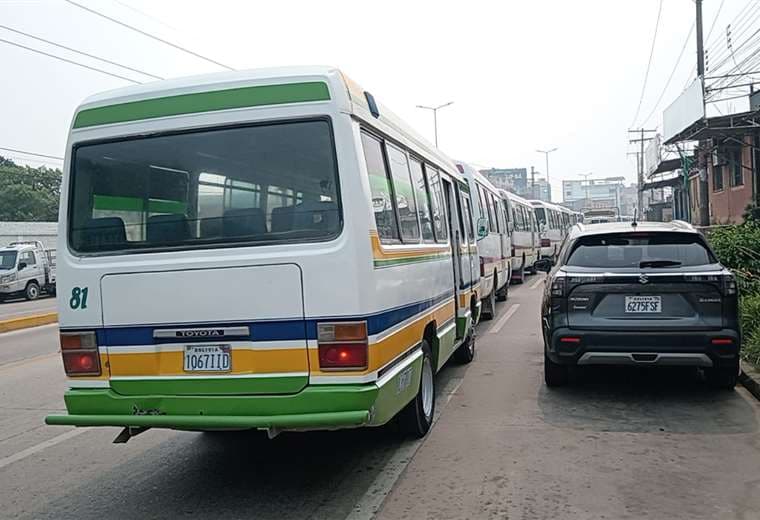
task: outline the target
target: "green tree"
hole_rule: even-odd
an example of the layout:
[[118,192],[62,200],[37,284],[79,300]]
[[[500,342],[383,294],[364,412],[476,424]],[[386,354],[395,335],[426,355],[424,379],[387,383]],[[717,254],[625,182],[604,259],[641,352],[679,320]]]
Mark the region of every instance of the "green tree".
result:
[[62,172],[58,169],[52,169],[44,167],[36,168],[18,165],[11,160],[0,156],[0,221],[56,221],[58,216],[58,210]]

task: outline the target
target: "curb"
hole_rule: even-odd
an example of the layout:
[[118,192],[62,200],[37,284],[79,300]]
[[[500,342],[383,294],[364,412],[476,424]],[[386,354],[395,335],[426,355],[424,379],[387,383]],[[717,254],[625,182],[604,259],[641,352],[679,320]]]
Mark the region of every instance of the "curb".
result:
[[741,361],[741,371],[739,381],[756,399],[760,400],[760,372],[748,363]]
[[58,321],[58,313],[56,312],[42,314],[22,317],[5,320],[0,320],[0,333],[8,332],[18,330],[54,323]]

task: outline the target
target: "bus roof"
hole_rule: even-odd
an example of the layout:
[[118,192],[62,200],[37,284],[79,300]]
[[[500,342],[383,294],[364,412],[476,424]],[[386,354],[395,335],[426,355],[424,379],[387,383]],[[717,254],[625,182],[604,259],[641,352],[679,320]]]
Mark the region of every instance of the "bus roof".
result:
[[463,180],[451,159],[422,137],[381,103],[376,101],[378,116],[372,114],[365,90],[335,67],[325,66],[301,66],[256,69],[198,75],[159,81],[107,91],[89,97],[77,108],[72,125],[72,132],[87,130],[93,127],[113,129],[115,135],[134,133],[133,125],[156,119],[217,111],[299,103],[320,103],[333,104],[339,111],[347,113],[413,149],[438,166],[443,167],[459,180]]

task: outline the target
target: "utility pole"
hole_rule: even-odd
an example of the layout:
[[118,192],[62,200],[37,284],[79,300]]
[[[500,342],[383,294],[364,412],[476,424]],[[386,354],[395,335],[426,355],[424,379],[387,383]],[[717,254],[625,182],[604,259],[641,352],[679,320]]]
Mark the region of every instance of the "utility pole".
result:
[[586,209],[590,209],[589,206],[589,199],[588,195],[589,191],[588,177],[594,174],[590,172],[583,174],[579,174],[579,176],[583,177],[585,182],[584,191],[585,191],[584,204],[584,210]]
[[533,166],[531,166],[531,194],[533,199],[537,199],[535,189],[535,171]]
[[549,172],[549,154],[559,149],[555,147],[548,150],[541,150],[537,149],[536,152],[541,153],[545,155],[546,169],[546,181],[548,186],[549,198],[548,202],[551,202],[551,188]]
[[[695,0],[696,10],[697,65],[698,80],[702,88],[703,110],[703,114],[707,114],[704,110],[705,76],[705,60],[703,40],[702,0]],[[699,174],[699,223],[702,225],[709,225],[709,201],[707,171],[706,166]]]
[[422,105],[418,105],[415,107],[422,109],[429,110],[433,112],[434,120],[434,140],[436,148],[438,147],[438,142],[437,119],[437,111],[442,108],[452,105],[454,102],[453,101],[434,107],[426,106]]
[[630,144],[637,143],[640,145],[640,149],[637,153],[637,177],[638,181],[637,192],[637,205],[639,218],[645,221],[643,210],[643,195],[644,173],[644,143],[652,140],[652,137],[645,137],[645,133],[654,133],[658,130],[654,129],[649,130],[641,128],[642,129],[629,130],[629,134],[640,135],[640,137],[636,139],[629,139]]

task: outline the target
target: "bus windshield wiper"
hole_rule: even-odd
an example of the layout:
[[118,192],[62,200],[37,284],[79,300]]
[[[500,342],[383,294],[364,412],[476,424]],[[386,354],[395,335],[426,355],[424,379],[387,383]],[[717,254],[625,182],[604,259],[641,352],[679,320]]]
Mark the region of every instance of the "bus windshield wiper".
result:
[[639,263],[639,267],[642,268],[648,267],[652,268],[667,267],[673,267],[682,265],[682,262],[678,261],[670,260],[646,260],[648,261],[643,261]]

